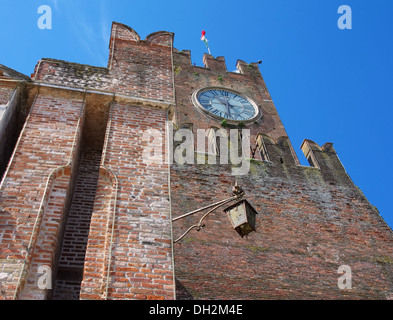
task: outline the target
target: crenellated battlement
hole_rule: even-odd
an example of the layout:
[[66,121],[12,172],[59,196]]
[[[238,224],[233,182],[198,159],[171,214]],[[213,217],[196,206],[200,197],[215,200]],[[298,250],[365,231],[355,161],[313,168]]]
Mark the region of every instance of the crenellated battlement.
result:
[[115,21],[112,25],[112,30],[109,47],[108,67],[98,67],[52,59],[43,59],[39,61],[32,76],[33,80],[37,82],[70,88],[79,88],[96,90],[128,96],[136,99],[147,100],[161,105],[165,108],[174,101],[172,58],[172,51],[173,33],[162,31],[152,33],[142,40],[137,32],[131,28]]
[[[206,52],[203,57],[203,67],[193,65],[191,59],[191,50],[180,51],[173,47],[174,33],[165,31],[152,32],[143,41],[139,34],[132,28],[117,22],[113,22],[109,46],[108,67],[99,67],[71,62],[54,59],[44,58],[38,62],[31,77],[36,82],[65,86],[71,88],[79,88],[94,89],[109,92],[116,92],[121,94],[169,103],[173,103],[174,99],[173,77],[188,75],[202,75],[211,77],[210,82],[222,86],[248,78],[260,84],[264,89],[264,83],[257,63],[247,63],[242,60],[237,61],[235,71],[228,71],[224,56],[214,57]],[[266,88],[264,90],[266,94],[266,99],[270,99]]]
[[350,179],[335,150],[333,147],[333,143],[325,143],[322,147],[313,141],[306,138],[301,145],[301,149],[312,167],[319,168],[324,175],[325,178],[333,183],[338,182],[346,182]]
[[269,136],[265,134],[257,134],[256,142],[256,146],[261,154],[261,158],[266,161],[269,161],[273,163],[277,163],[289,165],[295,165],[297,164],[293,155],[290,141],[287,136],[282,136],[275,140]]
[[109,47],[111,49],[113,45],[112,39],[119,40],[130,41],[135,42],[140,44],[155,45],[161,46],[172,47],[174,35],[174,33],[166,31],[160,31],[154,32],[146,36],[145,40],[141,40],[140,36],[135,30],[128,26],[117,22],[113,22],[112,25],[111,35]]
[[282,166],[286,171],[292,167],[295,170],[316,169],[326,182],[331,183],[348,184],[350,180],[342,164],[337,155],[332,143],[326,143],[321,147],[316,143],[308,139],[304,140],[301,146],[301,149],[309,163],[310,166],[299,165],[291,147],[291,144],[287,136],[282,136],[275,140],[265,134],[257,134],[256,142],[256,146],[261,155],[262,160],[270,162],[274,165]]
[[248,63],[242,60],[237,60],[236,67],[235,71],[227,69],[226,61],[224,56],[215,57],[210,54],[205,53],[202,59],[204,66],[196,66],[192,64],[191,54],[191,50],[184,50],[180,51],[173,47],[173,52],[176,59],[177,66],[181,68],[191,68],[190,71],[198,72],[202,70],[201,69],[211,73],[217,74],[230,73],[234,75],[256,75],[262,77],[258,66],[258,62]]
[[313,141],[308,139],[305,139],[302,144],[300,148],[301,148],[305,156],[309,162],[310,166],[322,169],[329,165],[330,161],[327,159],[333,159],[338,160],[336,152],[333,147],[333,143],[326,143],[321,147]]

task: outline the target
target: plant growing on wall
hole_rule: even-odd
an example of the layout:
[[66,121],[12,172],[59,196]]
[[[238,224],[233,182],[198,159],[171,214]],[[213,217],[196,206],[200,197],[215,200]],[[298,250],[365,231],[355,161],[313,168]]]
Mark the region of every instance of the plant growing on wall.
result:
[[176,66],[175,65],[174,70],[175,75],[178,75],[180,73],[181,69],[181,67],[180,66]]
[[228,127],[228,124],[226,119],[222,119],[224,120],[221,120],[220,125],[225,128]]

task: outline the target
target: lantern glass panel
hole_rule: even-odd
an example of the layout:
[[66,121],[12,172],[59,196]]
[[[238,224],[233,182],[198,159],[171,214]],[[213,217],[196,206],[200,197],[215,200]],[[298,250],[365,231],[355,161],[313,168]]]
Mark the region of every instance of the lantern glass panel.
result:
[[242,237],[246,235],[255,230],[255,225],[256,219],[255,217],[257,213],[255,209],[245,200],[241,200],[243,201],[238,202],[224,210],[227,214],[234,228]]

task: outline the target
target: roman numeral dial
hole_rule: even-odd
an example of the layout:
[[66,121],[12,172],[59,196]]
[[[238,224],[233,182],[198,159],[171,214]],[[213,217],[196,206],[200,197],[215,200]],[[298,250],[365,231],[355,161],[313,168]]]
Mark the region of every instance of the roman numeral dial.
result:
[[254,102],[240,94],[231,90],[215,89],[203,89],[193,94],[193,101],[195,105],[215,118],[221,118],[236,121],[249,121],[255,119],[258,115],[258,108]]

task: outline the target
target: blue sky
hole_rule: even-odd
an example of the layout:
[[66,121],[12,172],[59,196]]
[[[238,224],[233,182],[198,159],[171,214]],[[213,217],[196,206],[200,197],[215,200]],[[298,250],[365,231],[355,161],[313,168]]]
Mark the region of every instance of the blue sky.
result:
[[[109,52],[108,45],[112,20],[123,23],[138,31],[143,40],[150,33],[162,30],[175,32],[175,48],[191,50],[193,62],[202,66],[202,57],[207,48],[200,40],[201,32],[204,28],[213,56],[225,56],[228,70],[234,70],[237,58],[251,63],[262,59],[261,71],[282,120],[302,164],[307,163],[299,148],[304,138],[310,139],[321,145],[327,142],[333,142],[338,155],[355,184],[359,187],[391,227],[393,227],[393,206],[391,201],[393,176],[389,160],[393,158],[391,121],[393,117],[391,94],[393,86],[393,46],[392,42],[393,22],[393,0],[367,0],[294,0],[192,1],[60,0],[2,0],[0,6],[0,63],[30,76],[38,60],[45,57],[99,66],[106,66]],[[352,10],[352,30],[341,30],[336,26],[339,15],[336,11],[340,5],[349,5]],[[49,5],[52,9],[52,30],[40,30],[36,24],[40,16],[37,11],[41,5]]]

